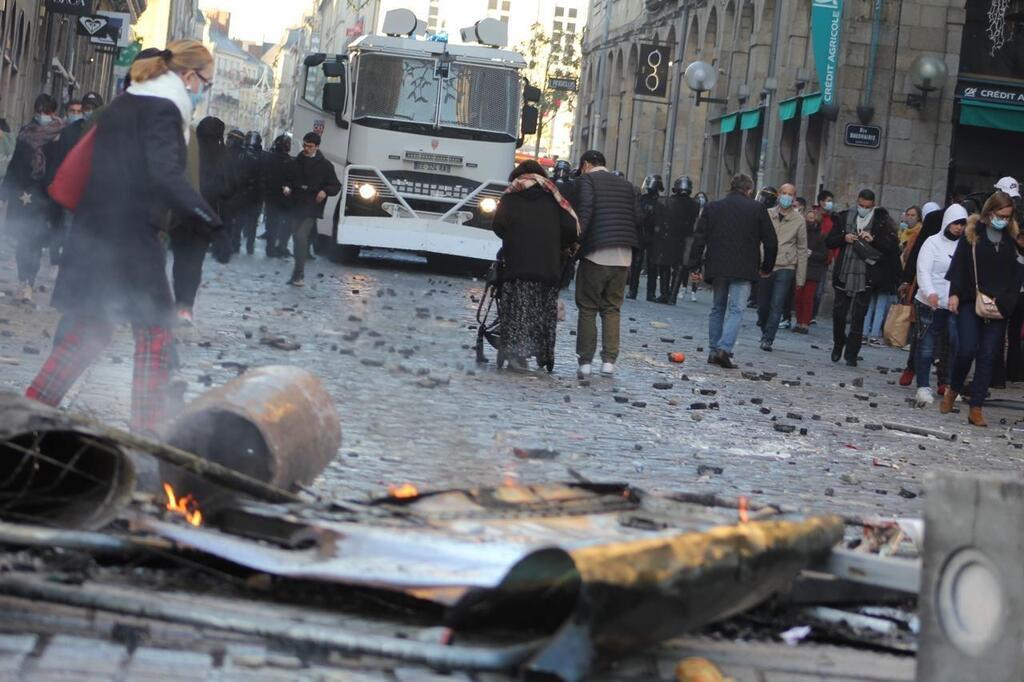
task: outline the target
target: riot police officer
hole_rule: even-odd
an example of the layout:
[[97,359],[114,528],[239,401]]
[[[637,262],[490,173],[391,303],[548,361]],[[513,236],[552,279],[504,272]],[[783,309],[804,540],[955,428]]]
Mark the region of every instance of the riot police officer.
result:
[[661,262],[670,270],[670,282],[668,295],[663,297],[665,303],[675,306],[681,286],[688,280],[689,274],[685,267],[689,254],[689,248],[692,244],[695,226],[700,210],[698,202],[692,198],[693,184],[689,177],[681,176],[674,181],[671,190],[671,197],[667,200],[668,226]]
[[576,192],[575,183],[573,180],[573,170],[571,164],[564,160],[558,160],[555,165],[553,172],[553,179],[562,196],[571,203],[575,209],[576,206]]
[[[638,294],[641,271],[647,263],[647,256],[658,218],[661,194],[665,189],[663,181],[660,175],[653,174],[647,176],[643,182],[639,200],[643,221],[641,226],[640,249],[635,251],[629,275],[629,288],[628,297],[635,300]],[[653,301],[655,297],[653,293],[654,289],[650,282],[652,275],[648,271],[648,300]]]

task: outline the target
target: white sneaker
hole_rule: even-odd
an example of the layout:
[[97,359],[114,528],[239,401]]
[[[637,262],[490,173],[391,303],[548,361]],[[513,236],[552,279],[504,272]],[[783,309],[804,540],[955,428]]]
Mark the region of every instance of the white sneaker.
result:
[[602,364],[601,372],[602,376],[609,377],[614,376],[616,368],[613,363],[606,362]]
[[592,364],[585,364],[579,365],[577,374],[579,379],[589,379],[592,374]]
[[934,397],[932,391],[929,387],[922,387],[917,390],[915,400],[917,405],[922,407],[927,405],[931,405],[934,401]]
[[690,298],[691,302],[697,302],[697,297],[696,292],[695,292],[691,290],[690,294]]

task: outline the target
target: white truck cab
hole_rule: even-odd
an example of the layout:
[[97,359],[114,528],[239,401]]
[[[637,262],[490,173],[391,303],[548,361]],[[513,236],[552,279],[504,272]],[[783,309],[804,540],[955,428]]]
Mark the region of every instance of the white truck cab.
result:
[[[295,115],[295,136],[314,130],[322,136],[321,152],[335,164],[343,189],[339,196],[331,199],[318,226],[318,242],[339,260],[354,260],[363,246],[432,255],[492,261],[501,243],[490,229],[492,218],[514,163],[514,155],[524,136],[536,131],[537,109],[528,103],[537,101],[540,91],[524,84],[520,71],[527,65],[521,56],[492,44],[454,45],[437,39],[417,39],[414,15],[406,9],[388,13],[384,36],[372,35],[355,40],[345,55],[312,54],[305,60],[306,82]],[[462,32],[496,44],[508,30],[496,20],[485,20]]]

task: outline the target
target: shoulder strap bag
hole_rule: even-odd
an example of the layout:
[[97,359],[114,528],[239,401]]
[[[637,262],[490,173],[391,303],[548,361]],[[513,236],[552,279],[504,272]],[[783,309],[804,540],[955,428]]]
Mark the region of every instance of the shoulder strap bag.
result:
[[972,257],[975,277],[977,296],[975,304],[975,312],[977,316],[983,319],[994,320],[1002,320],[1003,316],[997,307],[995,299],[982,293],[979,286],[978,272],[976,256],[976,243],[972,245]]

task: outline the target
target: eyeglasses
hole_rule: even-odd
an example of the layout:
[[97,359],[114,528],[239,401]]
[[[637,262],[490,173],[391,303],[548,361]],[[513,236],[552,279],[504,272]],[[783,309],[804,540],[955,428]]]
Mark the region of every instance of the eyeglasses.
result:
[[199,71],[194,71],[197,77],[202,81],[203,85],[202,93],[208,93],[213,87],[213,81],[204,77]]

